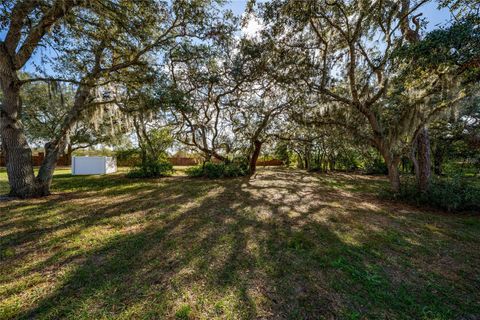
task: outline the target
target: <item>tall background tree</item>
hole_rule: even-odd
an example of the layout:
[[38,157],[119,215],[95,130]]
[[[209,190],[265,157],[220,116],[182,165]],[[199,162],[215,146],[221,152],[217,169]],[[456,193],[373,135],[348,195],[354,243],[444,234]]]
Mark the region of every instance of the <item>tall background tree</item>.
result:
[[[276,53],[279,80],[294,84],[307,95],[314,95],[319,103],[310,105],[320,111],[312,114],[329,116],[333,113],[324,110],[334,109],[336,114],[343,113],[343,119],[355,119],[354,125],[339,119],[316,119],[317,123],[335,123],[346,128],[358,128],[367,135],[365,140],[382,155],[387,167],[392,190],[398,192],[400,188],[400,178],[398,166],[403,155],[411,150],[412,144],[430,121],[442,111],[458,102],[466,96],[465,88],[461,86],[452,87],[447,94],[440,94],[448,80],[442,73],[429,73],[429,79],[415,84],[406,82],[402,67],[407,67],[411,60],[400,63],[396,58],[396,53],[406,45],[415,46],[419,41],[418,9],[428,1],[381,1],[377,2],[359,1],[343,1],[325,2],[292,0],[288,1],[273,1],[260,5],[260,11],[268,28],[263,31],[264,38],[272,43],[272,52]],[[430,166],[427,158],[424,166]]]

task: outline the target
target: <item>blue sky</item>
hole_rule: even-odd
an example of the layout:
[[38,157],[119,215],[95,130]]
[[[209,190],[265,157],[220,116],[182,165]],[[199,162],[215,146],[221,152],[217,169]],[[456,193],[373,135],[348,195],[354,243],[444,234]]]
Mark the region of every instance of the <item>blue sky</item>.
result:
[[[428,21],[431,21],[429,28],[431,28],[437,24],[442,24],[449,19],[450,15],[448,11],[444,9],[439,11],[437,8],[437,2],[433,1],[435,2],[430,2],[422,7],[420,11],[424,14]],[[236,14],[242,14],[245,8],[247,1],[245,0],[232,0],[229,4],[225,6],[229,8]]]
[[[422,7],[419,11],[423,13],[423,16],[429,23],[427,27],[427,31],[435,28],[442,25],[446,24],[450,19],[450,15],[449,11],[445,9],[439,10],[437,8],[437,4],[434,0],[434,2],[430,2]],[[233,13],[237,15],[241,15],[244,11],[248,0],[233,0],[224,6],[233,11]],[[33,67],[33,63],[40,64],[40,56],[46,52],[39,49],[34,56],[24,69],[29,72],[34,71]],[[0,31],[0,38],[3,39],[5,35],[5,31]],[[43,66],[48,70],[51,69],[46,66]]]

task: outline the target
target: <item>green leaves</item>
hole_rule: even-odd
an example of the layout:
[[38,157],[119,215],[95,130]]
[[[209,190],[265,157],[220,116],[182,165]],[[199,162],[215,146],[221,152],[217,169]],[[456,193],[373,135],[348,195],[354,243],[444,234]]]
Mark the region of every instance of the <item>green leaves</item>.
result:
[[477,16],[467,16],[448,27],[437,29],[427,34],[424,39],[415,44],[402,47],[398,50],[396,54],[402,62],[406,62],[410,64],[412,68],[425,70],[436,69],[442,66],[451,66],[460,71],[465,71],[473,73],[479,72],[480,64],[480,18]]

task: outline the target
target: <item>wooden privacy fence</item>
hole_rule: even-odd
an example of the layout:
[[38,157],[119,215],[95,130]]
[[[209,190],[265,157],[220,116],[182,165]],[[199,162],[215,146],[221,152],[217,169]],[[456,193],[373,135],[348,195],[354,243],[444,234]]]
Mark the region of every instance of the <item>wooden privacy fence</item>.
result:
[[[197,158],[181,157],[170,157],[168,159],[171,164],[175,166],[194,166],[202,163],[202,160]],[[262,161],[262,160],[257,161],[257,166],[279,166],[283,165],[283,161],[276,159]],[[71,166],[71,155],[62,155],[57,162],[57,166]],[[136,165],[138,160],[133,159],[119,160],[117,158],[117,166],[126,166],[130,167]],[[44,158],[44,154],[45,153],[41,152],[37,154],[32,156],[32,162],[34,166],[40,166]],[[0,166],[3,167],[6,165],[6,161],[4,155],[0,155]]]
[[[196,158],[180,157],[171,157],[167,160],[174,166],[193,166],[197,165],[201,163],[201,160]],[[135,158],[119,159],[117,157],[117,166],[122,167],[132,167],[140,164],[140,159],[136,157]]]
[[[174,166],[193,166],[201,164],[203,160],[200,158],[178,157],[171,157],[167,160]],[[117,166],[121,167],[122,166],[131,167],[139,164],[140,159],[129,159],[121,160],[117,159]],[[276,159],[270,159],[272,160],[261,161],[261,160],[257,161],[257,166],[279,166],[283,165],[283,161]],[[215,158],[212,158],[212,162],[216,163],[220,163],[221,161]]]
[[257,166],[282,166],[284,164],[282,160],[276,159],[272,159],[270,160],[262,161],[260,160],[256,162]]
[[201,163],[201,161],[200,160],[196,158],[180,157],[171,157],[173,158],[168,158],[168,159],[173,166],[194,166]]
[[[38,154],[32,155],[32,160],[33,166],[39,166],[41,165],[43,161],[45,156],[43,152],[39,152]],[[57,162],[58,167],[59,166],[70,166],[71,162],[71,156],[66,154],[66,155],[61,156]],[[5,156],[0,154],[0,167],[2,167],[6,166],[6,161]]]

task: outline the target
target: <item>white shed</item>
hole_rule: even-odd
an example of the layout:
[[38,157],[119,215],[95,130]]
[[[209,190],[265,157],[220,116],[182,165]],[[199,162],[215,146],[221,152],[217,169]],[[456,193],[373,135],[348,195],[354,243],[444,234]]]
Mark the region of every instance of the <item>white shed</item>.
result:
[[72,175],[87,175],[104,174],[115,173],[117,170],[116,160],[114,157],[98,156],[84,156],[80,157],[74,156],[72,160]]

